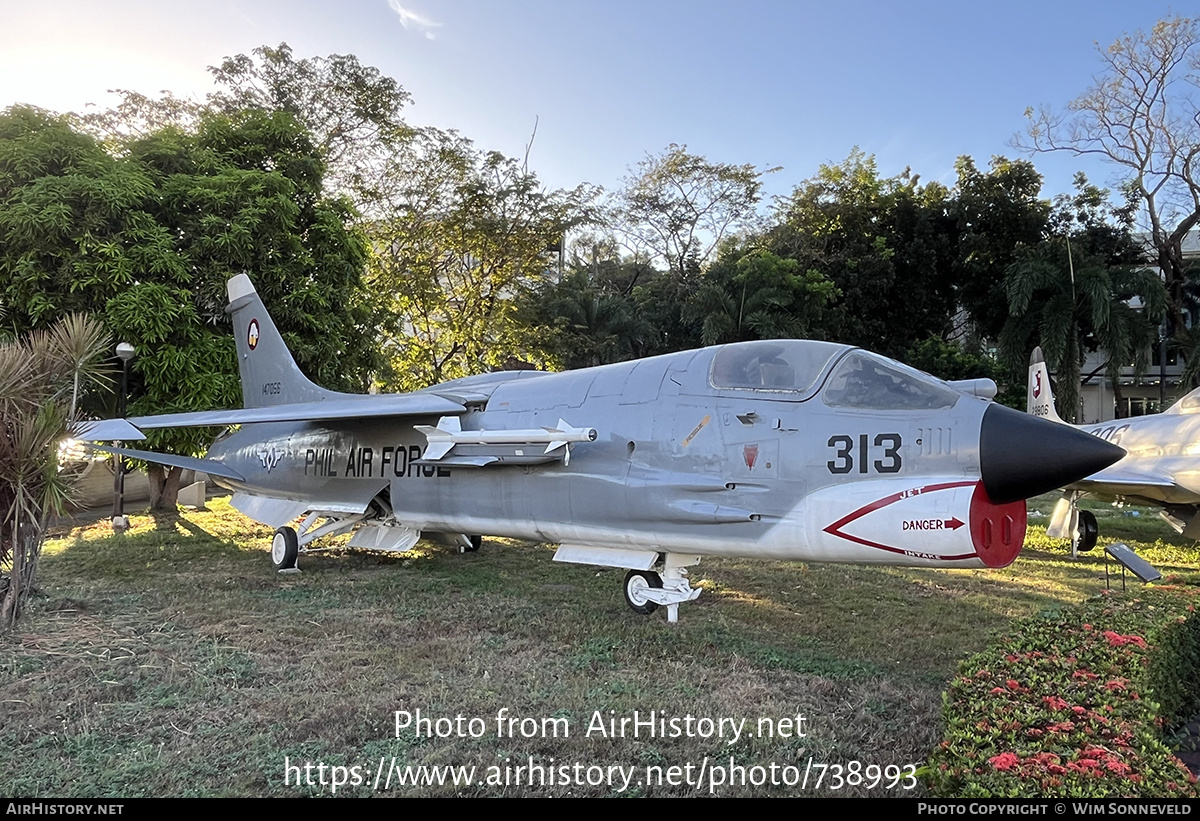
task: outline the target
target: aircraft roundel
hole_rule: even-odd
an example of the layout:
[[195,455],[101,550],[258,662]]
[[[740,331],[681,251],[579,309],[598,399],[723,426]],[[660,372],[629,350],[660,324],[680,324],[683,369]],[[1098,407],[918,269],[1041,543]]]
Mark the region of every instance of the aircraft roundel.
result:
[[260,335],[259,321],[255,317],[249,324],[247,332],[247,342],[250,349],[254,350],[258,343]]

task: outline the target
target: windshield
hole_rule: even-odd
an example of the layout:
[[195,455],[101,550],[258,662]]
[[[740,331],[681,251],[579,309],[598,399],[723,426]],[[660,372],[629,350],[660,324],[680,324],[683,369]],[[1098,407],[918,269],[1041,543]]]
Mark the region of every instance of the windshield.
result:
[[824,404],[833,407],[898,410],[920,410],[952,407],[962,394],[940,380],[896,362],[862,351],[855,351],[839,362],[834,372],[827,382],[823,394]]

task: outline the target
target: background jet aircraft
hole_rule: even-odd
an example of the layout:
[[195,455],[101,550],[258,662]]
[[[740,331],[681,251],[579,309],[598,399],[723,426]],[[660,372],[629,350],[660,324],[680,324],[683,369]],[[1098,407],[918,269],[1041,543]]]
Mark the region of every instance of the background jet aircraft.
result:
[[[1046,534],[1053,538],[1073,538],[1079,551],[1092,550],[1098,538],[1097,519],[1091,511],[1077,509],[1077,500],[1083,495],[1120,503],[1147,505],[1161,508],[1160,515],[1179,532],[1192,539],[1200,539],[1200,451],[1200,388],[1183,397],[1163,413],[1074,427],[1089,434],[1122,447],[1127,455],[1115,465],[1066,486],[1064,496],[1053,512]],[[1066,425],[1055,410],[1048,371],[1040,347],[1032,352],[1028,377],[1027,409],[1030,414]]]
[[[1026,499],[1094,472],[1119,459],[1123,451],[1105,441],[992,403],[893,361],[849,346],[813,341],[783,340],[739,343],[562,373],[500,372],[459,379],[405,395],[352,396],[319,389],[300,373],[247,276],[239,274],[228,286],[246,409],[145,417],[97,423],[81,437],[94,441],[137,440],[145,430],[186,425],[241,425],[219,437],[202,460],[107,447],[107,451],[203,470],[234,492],[233,506],[276,529],[270,554],[278,569],[294,569],[298,553],[323,536],[355,529],[351,546],[403,551],[424,535],[438,534],[474,550],[483,534],[560,543],[555,560],[626,568],[625,597],[639,614],[666,604],[673,621],[679,603],[696,598],[685,571],[704,555],[947,567],[1002,567],[1013,561],[1023,544]],[[973,381],[960,387],[991,395],[995,385]]]

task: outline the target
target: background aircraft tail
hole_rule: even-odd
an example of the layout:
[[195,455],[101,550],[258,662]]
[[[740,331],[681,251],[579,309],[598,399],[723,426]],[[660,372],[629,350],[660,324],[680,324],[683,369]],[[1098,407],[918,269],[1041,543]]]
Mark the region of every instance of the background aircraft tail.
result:
[[1065,424],[1058,414],[1055,408],[1049,374],[1041,348],[1036,346],[1031,355],[1028,374],[1027,395],[1027,412],[1032,415]]
[[306,378],[297,365],[247,274],[238,274],[227,282],[229,304],[226,310],[232,316],[245,409],[340,398],[341,394],[319,387]]

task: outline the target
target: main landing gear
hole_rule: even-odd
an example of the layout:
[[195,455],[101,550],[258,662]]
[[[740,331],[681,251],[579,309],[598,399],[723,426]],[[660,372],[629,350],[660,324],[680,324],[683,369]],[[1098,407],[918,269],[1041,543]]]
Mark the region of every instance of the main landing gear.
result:
[[1098,525],[1096,517],[1091,511],[1081,509],[1078,513],[1078,525],[1076,533],[1077,548],[1078,552],[1089,552],[1096,546],[1098,538]]
[[1098,524],[1095,514],[1088,510],[1080,510],[1078,506],[1079,494],[1075,492],[1067,492],[1057,502],[1046,531],[1048,538],[1066,538],[1071,540],[1072,552],[1073,557],[1082,552],[1087,552],[1095,548],[1098,538]]
[[[300,553],[308,553],[327,548],[310,546],[315,540],[348,532],[354,533],[346,546],[367,550],[400,553],[410,550],[422,536],[421,532],[396,520],[386,502],[376,500],[366,512],[358,514],[330,511],[311,511],[297,528],[285,525],[276,529],[271,544],[271,560],[279,573],[298,573],[297,560]],[[455,545],[460,553],[477,552],[482,545],[482,535],[426,533],[426,536]]]
[[279,572],[298,572],[296,566],[299,550],[298,536],[296,530],[289,526],[283,526],[276,530],[271,543],[271,558],[274,565]]

